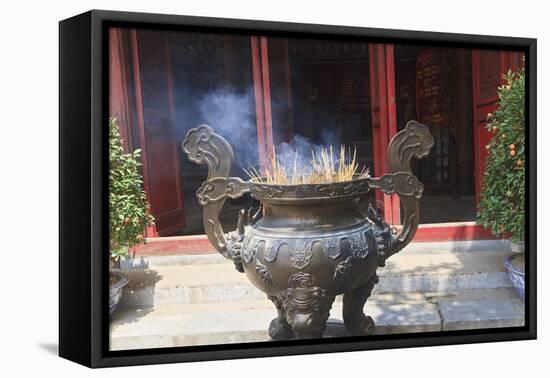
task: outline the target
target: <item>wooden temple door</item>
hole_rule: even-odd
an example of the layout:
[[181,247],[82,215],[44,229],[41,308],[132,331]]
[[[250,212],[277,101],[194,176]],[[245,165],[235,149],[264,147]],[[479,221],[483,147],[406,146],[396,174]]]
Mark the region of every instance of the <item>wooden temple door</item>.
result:
[[136,90],[136,98],[138,105],[138,125],[143,155],[144,186],[151,200],[152,212],[155,218],[156,231],[160,237],[174,234],[182,230],[185,225],[185,221],[178,146],[175,129],[173,88],[168,36],[165,32],[143,31],[133,31],[132,45],[134,49],[134,67]]
[[[395,93],[395,77],[394,44],[369,44],[369,63],[373,141],[374,176],[379,177],[389,171],[386,153],[387,147],[391,139],[397,132],[396,100]],[[400,204],[397,195],[388,195],[384,194],[380,191],[376,191],[376,200],[383,205],[383,215],[386,221],[390,224],[400,224]]]
[[479,202],[483,184],[483,177],[485,165],[485,160],[488,154],[485,146],[490,142],[491,134],[485,127],[487,123],[487,114],[493,112],[497,109],[498,95],[498,87],[504,83],[503,75],[509,70],[513,71],[524,65],[521,52],[490,50],[472,50],[472,57],[473,104],[474,130],[474,176],[475,182],[476,204]]
[[174,108],[168,38],[166,33],[160,32],[113,28],[110,33],[110,57],[111,61],[110,82],[110,115],[120,119],[121,136],[127,140],[125,144],[128,150],[141,148],[143,181],[151,207],[151,211],[155,218],[155,226],[146,230],[146,237],[174,235],[185,226],[185,221],[178,147],[173,116]]

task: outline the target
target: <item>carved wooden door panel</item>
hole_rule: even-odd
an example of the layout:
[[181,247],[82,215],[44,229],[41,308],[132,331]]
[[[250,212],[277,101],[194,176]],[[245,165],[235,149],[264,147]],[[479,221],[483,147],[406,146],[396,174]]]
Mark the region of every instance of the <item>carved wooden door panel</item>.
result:
[[509,70],[514,70],[523,65],[523,61],[519,52],[491,50],[472,50],[472,57],[473,104],[474,122],[474,158],[475,162],[474,167],[476,202],[479,203],[483,182],[483,177],[485,162],[488,153],[485,146],[488,144],[491,138],[491,134],[485,127],[487,123],[487,114],[493,112],[497,109],[498,93],[498,86],[502,84],[503,80],[502,76]]
[[454,176],[456,176],[456,161],[453,157],[453,152],[456,148],[457,111],[456,106],[456,49],[426,48],[419,51],[416,61],[416,82],[417,120],[430,128],[430,134],[435,138],[435,144],[428,156],[416,164],[417,175],[425,187],[425,193],[452,194],[454,190]]
[[[395,78],[394,45],[390,44],[369,44],[369,62],[373,140],[374,175],[377,177],[389,172],[386,150],[392,137],[396,134],[397,130],[396,119]],[[391,224],[400,224],[400,205],[397,195],[386,195],[377,190],[376,195],[377,201],[383,204],[383,214],[386,221]]]

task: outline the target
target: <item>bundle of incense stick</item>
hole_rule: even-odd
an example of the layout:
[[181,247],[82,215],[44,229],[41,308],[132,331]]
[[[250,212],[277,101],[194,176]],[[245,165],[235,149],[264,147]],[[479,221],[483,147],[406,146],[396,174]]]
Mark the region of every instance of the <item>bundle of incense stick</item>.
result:
[[276,151],[274,146],[268,166],[265,169],[265,175],[261,175],[254,167],[245,170],[248,176],[255,182],[264,182],[268,184],[279,185],[316,184],[350,181],[356,178],[365,178],[369,176],[369,171],[364,166],[359,172],[359,165],[356,161],[356,147],[351,154],[351,148],[347,147],[347,154],[345,145],[341,145],[339,156],[335,159],[332,146],[326,148],[322,148],[319,152],[311,151],[312,158],[308,167],[298,168],[298,152],[296,151],[293,163],[289,169],[277,159]]

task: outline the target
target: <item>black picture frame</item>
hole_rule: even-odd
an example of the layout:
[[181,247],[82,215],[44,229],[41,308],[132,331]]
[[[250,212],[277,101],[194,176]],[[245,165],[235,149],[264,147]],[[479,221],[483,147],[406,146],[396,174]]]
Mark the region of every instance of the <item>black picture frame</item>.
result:
[[[60,202],[59,249],[59,356],[90,367],[102,367],[289,355],[427,346],[535,339],[537,334],[536,297],[536,68],[537,61],[536,39],[335,26],[258,21],[93,10],[60,22],[59,85]],[[525,52],[527,111],[527,181],[526,270],[525,327],[376,336],[185,347],[115,351],[108,351],[108,279],[108,258],[104,250],[108,244],[107,157],[107,134],[104,127],[108,121],[108,78],[107,29],[111,26],[129,26],[148,29],[199,30],[232,33],[258,33],[281,36],[300,36],[407,43],[484,48],[514,49]]]

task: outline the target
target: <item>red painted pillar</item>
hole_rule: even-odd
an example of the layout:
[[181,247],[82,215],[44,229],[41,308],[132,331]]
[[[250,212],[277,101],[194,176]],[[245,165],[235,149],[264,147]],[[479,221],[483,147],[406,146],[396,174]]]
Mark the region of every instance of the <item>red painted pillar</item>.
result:
[[[138,48],[138,44],[137,31],[133,28],[130,32],[130,37],[132,53],[132,61],[134,69],[133,71],[134,75],[134,85],[135,93],[137,126],[139,133],[140,144],[142,159],[143,185],[147,194],[149,203],[153,206],[149,189],[151,186],[148,171],[149,173],[148,160],[148,148],[146,140],[144,121],[144,115],[140,69],[140,62]],[[145,235],[147,237],[158,237],[159,235],[156,228],[156,224],[152,226],[146,226]]]
[[[374,175],[377,177],[389,172],[388,162],[386,152],[390,141],[397,131],[396,103],[395,94],[395,78],[394,45],[390,44],[369,44],[369,63],[373,141]],[[400,204],[397,195],[386,195],[377,190],[376,199],[383,204],[383,214],[386,221],[391,224],[400,224]]]
[[270,88],[269,63],[267,37],[251,36],[251,47],[253,79],[255,102],[257,131],[260,167],[262,174],[268,163],[273,146],[273,140],[272,121]]
[[130,106],[131,102],[128,95],[128,58],[127,53],[123,46],[124,40],[128,37],[128,33],[119,28],[109,28],[109,117],[116,117],[124,147],[127,152],[133,149],[134,144],[131,138],[132,136],[130,124],[132,120]]

